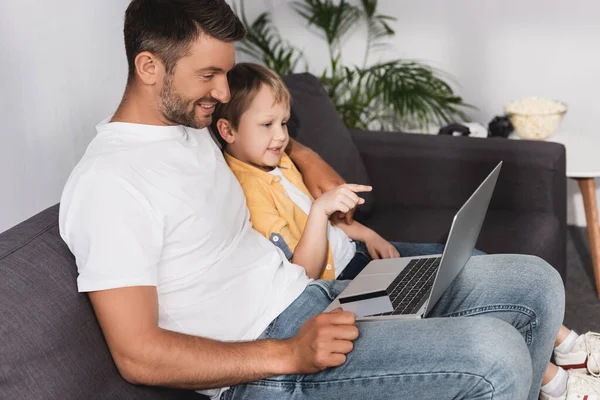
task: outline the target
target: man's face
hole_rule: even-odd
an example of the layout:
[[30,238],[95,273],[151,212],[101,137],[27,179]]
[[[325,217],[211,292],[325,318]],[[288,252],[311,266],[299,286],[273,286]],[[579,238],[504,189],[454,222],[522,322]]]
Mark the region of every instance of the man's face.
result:
[[160,92],[159,103],[159,108],[164,117],[170,122],[198,129],[206,127],[210,125],[215,104],[219,102],[225,103],[229,101],[230,95],[226,74],[233,66],[235,62],[235,47],[234,43],[223,42],[202,33],[199,38],[191,45],[189,53],[178,61],[172,73],[166,75]]

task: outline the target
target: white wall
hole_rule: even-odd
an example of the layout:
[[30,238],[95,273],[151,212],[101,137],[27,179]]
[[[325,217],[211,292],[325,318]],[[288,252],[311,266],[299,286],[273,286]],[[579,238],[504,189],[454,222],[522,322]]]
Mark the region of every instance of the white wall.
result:
[[122,35],[123,15],[129,0],[82,1],[78,0],[0,0],[0,232],[59,201],[62,188],[69,174],[95,133],[94,125],[115,110],[124,88],[127,71]]
[[[597,123],[595,111],[600,107],[600,26],[596,21],[600,11],[600,2],[587,0],[380,0],[380,13],[396,16],[399,20],[393,24],[396,34],[386,52],[373,55],[373,59],[401,57],[422,60],[450,74],[458,84],[458,91],[468,103],[478,106],[479,110],[471,113],[472,120],[486,124],[496,115],[500,114],[506,102],[530,95],[544,96],[566,102],[570,106],[562,128],[568,131],[586,130],[600,139],[600,133],[594,133]],[[259,12],[270,9],[282,34],[303,49],[314,68],[312,72],[320,72],[327,62],[327,51],[323,40],[305,31],[303,23],[286,0],[246,0],[247,15],[252,18]],[[361,64],[364,51],[364,30],[357,29],[345,44],[344,52],[345,62]],[[569,182],[569,222],[585,225],[582,203],[576,184]],[[597,151],[600,158],[600,142]]]

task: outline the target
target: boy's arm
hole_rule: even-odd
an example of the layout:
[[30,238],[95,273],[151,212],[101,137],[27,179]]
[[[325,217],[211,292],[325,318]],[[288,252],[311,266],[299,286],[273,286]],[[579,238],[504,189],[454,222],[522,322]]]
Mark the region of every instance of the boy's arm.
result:
[[[290,139],[286,152],[302,173],[304,183],[312,195],[315,199],[319,197],[324,193],[345,183],[344,179],[332,168],[314,151],[291,138]],[[353,209],[348,212],[342,214],[347,224],[353,224],[353,216],[355,209]]]
[[250,215],[250,219],[254,229],[270,240],[273,233],[281,237],[275,245],[279,247],[286,246],[293,254],[286,254],[291,262],[303,267],[310,278],[315,279],[319,278],[326,263],[327,251],[327,226],[328,218],[326,214],[315,212],[309,213],[304,231],[299,237],[295,237],[289,229],[289,223],[279,213],[270,193],[260,183],[246,182],[242,183]]
[[318,279],[321,275],[327,259],[328,240],[327,233],[328,216],[314,207],[309,214],[305,228],[298,243],[295,248],[293,257],[291,261],[304,267],[308,276],[313,279]]
[[346,224],[344,220],[336,218],[332,218],[332,225],[344,231],[349,238],[356,241],[366,242],[373,234],[377,235],[374,231],[358,222],[354,222],[350,225]]
[[[365,201],[355,193],[360,192],[370,191],[372,187],[361,185],[344,184],[333,190],[329,191],[313,202],[306,226],[294,254],[294,262],[311,264],[310,274],[320,276],[325,260],[328,240],[327,239],[327,230],[329,217],[334,213],[339,211],[346,212]],[[363,230],[368,228],[363,226]]]
[[400,257],[398,250],[390,243],[374,231],[371,229],[355,221],[350,225],[346,224],[344,220],[335,220],[331,223],[345,232],[351,239],[364,242],[372,259],[378,259],[395,258]]

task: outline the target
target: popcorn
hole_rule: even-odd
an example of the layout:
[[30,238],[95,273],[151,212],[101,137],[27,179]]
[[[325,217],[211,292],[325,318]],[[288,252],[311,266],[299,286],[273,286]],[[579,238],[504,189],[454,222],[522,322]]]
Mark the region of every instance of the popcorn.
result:
[[531,97],[512,102],[506,105],[505,110],[507,114],[519,114],[523,115],[538,114],[549,114],[562,113],[566,112],[566,106],[562,103],[539,97]]
[[552,135],[557,128],[567,110],[566,104],[547,99],[538,97],[531,97],[509,103],[505,107],[505,113],[509,116],[510,120],[518,135],[525,139],[544,139]]

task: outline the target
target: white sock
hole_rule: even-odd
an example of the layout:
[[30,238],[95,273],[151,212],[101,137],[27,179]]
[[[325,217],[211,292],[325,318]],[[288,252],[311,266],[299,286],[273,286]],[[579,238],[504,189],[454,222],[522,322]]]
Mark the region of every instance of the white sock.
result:
[[565,354],[570,352],[574,346],[576,341],[577,340],[579,336],[575,331],[571,331],[570,333],[565,339],[562,343],[555,347],[555,351]]
[[560,397],[566,392],[567,388],[568,373],[559,366],[556,374],[551,380],[551,381],[541,387],[541,391],[548,395],[552,397]]

